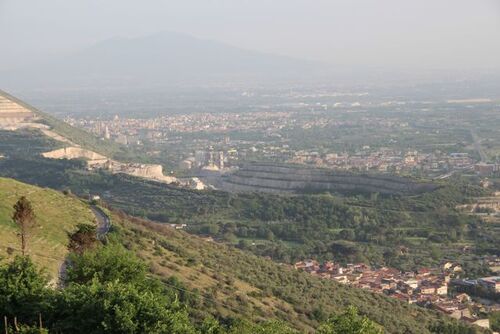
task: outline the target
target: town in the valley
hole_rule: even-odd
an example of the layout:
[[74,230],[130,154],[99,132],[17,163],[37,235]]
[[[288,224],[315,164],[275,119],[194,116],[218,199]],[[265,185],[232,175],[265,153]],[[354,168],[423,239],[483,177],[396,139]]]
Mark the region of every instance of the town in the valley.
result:
[[[497,175],[500,171],[495,142],[497,138],[489,130],[480,134],[491,137],[481,138],[465,124],[449,121],[442,123],[443,111],[467,109],[474,107],[480,109],[470,113],[471,122],[481,122],[481,110],[496,106],[488,101],[449,101],[443,104],[432,104],[437,110],[432,113],[428,104],[415,102],[397,103],[393,101],[368,104],[331,102],[297,103],[293,106],[294,111],[284,111],[281,105],[259,106],[262,110],[241,112],[237,108],[231,112],[195,113],[137,118],[123,116],[103,117],[97,115],[81,117],[72,116],[65,119],[69,124],[82,128],[102,138],[146,152],[148,156],[168,166],[171,171],[183,174],[195,174],[197,169],[223,171],[247,161],[266,161],[292,163],[336,170],[370,172],[422,176],[440,179],[449,177],[456,173],[473,173],[484,177]],[[418,111],[424,111],[430,115],[426,119],[418,118]],[[302,140],[307,135],[308,141]]]

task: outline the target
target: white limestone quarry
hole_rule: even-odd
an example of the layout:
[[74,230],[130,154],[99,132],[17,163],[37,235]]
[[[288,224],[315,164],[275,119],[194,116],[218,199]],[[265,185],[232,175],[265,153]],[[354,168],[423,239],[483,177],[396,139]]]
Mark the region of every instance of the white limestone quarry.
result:
[[156,164],[150,164],[128,163],[124,163],[112,160],[108,160],[106,164],[105,168],[113,173],[121,173],[152,180],[163,182],[168,184],[173,183],[180,183],[178,179],[174,177],[170,176],[165,176],[163,173],[163,166]]
[[113,160],[105,156],[90,150],[85,149],[74,143],[70,140],[51,130],[49,126],[38,122],[42,117],[34,108],[14,97],[0,90],[0,130],[16,131],[23,128],[31,128],[40,130],[43,134],[57,141],[69,146],[41,154],[44,158],[55,159],[81,159],[85,160],[89,169],[106,169],[113,173],[121,173],[166,183],[182,183],[174,177],[163,175],[163,169],[161,165],[148,164],[126,163]]
[[14,101],[10,99],[0,91],[0,129],[9,130],[15,130],[20,128],[27,127],[31,126],[36,123],[32,122],[38,118],[36,114],[21,104]]
[[68,147],[59,149],[52,151],[43,153],[42,156],[46,158],[57,159],[76,159],[80,158],[85,160],[92,161],[96,160],[106,162],[108,158],[95,152],[77,147]]
[[51,130],[49,126],[44,124],[36,122],[41,119],[40,115],[33,111],[33,108],[14,97],[0,90],[0,130],[14,131],[25,128],[38,129],[45,135],[55,140],[74,146],[78,146],[78,145]]
[[179,181],[174,177],[163,175],[163,169],[161,165],[155,164],[125,163],[113,160],[101,154],[79,147],[66,147],[41,154],[43,157],[53,159],[82,159],[86,161],[89,170],[102,169],[107,170],[114,174],[120,173],[153,180],[169,184]]

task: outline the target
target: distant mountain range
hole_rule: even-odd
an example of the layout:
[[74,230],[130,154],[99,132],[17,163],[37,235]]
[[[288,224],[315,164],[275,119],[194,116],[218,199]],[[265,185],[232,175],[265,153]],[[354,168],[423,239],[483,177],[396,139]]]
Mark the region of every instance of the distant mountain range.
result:
[[248,79],[260,80],[267,79],[297,78],[320,69],[320,64],[303,60],[246,50],[218,42],[201,39],[180,33],[164,32],[144,37],[134,38],[115,38],[103,41],[72,55],[30,68],[26,68],[8,72],[0,73],[0,86],[9,88],[14,86],[29,87],[106,87],[110,88],[164,86],[180,84],[203,83]]

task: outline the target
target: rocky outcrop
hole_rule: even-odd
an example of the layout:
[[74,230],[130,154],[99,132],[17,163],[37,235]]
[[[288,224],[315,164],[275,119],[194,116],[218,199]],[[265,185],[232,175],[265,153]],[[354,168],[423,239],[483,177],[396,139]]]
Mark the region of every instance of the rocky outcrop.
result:
[[302,192],[311,191],[316,192],[327,191],[348,193],[362,193],[401,194],[415,194],[433,190],[437,187],[433,184],[417,182],[407,178],[377,174],[359,174],[295,165],[286,165],[256,163],[246,165],[234,173],[224,178],[222,189],[230,191],[254,191],[277,192]]
[[41,155],[46,158],[57,159],[83,159],[91,161],[96,160],[106,160],[108,158],[95,152],[77,147],[65,147],[67,148],[58,149],[53,151],[47,152]]
[[143,178],[159,181],[167,183],[173,183],[178,181],[175,177],[169,176],[165,176],[163,173],[163,166],[156,164],[149,164],[127,163],[123,163],[115,161],[110,160],[107,165],[107,169],[114,173],[121,173]]

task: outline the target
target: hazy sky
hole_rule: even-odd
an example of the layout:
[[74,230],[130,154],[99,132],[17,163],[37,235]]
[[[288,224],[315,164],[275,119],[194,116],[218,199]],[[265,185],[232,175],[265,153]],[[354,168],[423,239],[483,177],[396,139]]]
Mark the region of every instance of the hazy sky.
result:
[[315,59],[348,66],[408,67],[413,68],[456,68],[460,69],[491,68],[500,69],[500,0],[176,0],[0,0],[0,69],[5,69],[72,52],[101,40],[117,36],[138,36],[166,30],[188,33],[200,37],[221,41],[244,48],[310,59]]

